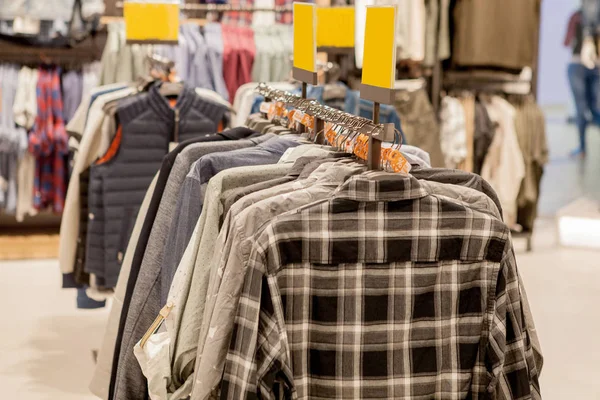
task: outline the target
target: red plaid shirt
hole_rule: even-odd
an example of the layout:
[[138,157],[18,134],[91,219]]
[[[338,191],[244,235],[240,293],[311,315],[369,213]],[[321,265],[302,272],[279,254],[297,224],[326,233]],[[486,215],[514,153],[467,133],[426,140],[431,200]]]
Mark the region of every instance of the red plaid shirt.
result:
[[[225,12],[222,19],[222,23],[235,26],[251,26],[253,17],[252,18],[253,13],[249,12],[229,11],[230,12]],[[235,7],[250,7],[254,6],[254,0],[230,0],[228,4]]]
[[34,182],[34,206],[38,209],[52,208],[55,213],[61,213],[63,209],[66,190],[66,167],[65,158],[68,154],[68,138],[65,128],[62,113],[63,108],[60,85],[60,68],[48,69],[40,68],[36,91],[38,111],[35,123],[29,136],[29,150],[36,158],[36,170]]

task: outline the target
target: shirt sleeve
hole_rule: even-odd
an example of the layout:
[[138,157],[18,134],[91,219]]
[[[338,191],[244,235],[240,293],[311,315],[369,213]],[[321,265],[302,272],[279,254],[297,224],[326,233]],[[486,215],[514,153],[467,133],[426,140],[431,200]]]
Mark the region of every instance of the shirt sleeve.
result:
[[579,13],[574,13],[569,20],[568,24],[567,29],[563,43],[565,47],[569,47],[572,43],[576,36],[576,32],[577,24],[581,22],[581,18]]
[[164,277],[168,277],[167,281],[171,281],[177,269],[190,242],[197,224],[200,218],[202,209],[202,202],[199,200],[201,184],[198,176],[187,175],[179,191],[176,207],[176,212],[171,222],[167,237],[164,243],[165,255],[162,262],[161,268],[161,272]]
[[496,296],[494,312],[486,355],[486,364],[492,377],[488,392],[495,394],[494,399],[541,399],[538,378],[538,373],[536,368],[531,343],[525,325],[523,310],[520,294],[520,287],[513,250],[508,250],[500,268],[496,290]]
[[275,276],[266,276],[264,258],[260,251],[255,248],[252,253],[235,319],[233,332],[226,360],[221,391],[221,399],[229,399],[233,400],[257,398],[275,399],[276,395],[273,389],[276,381],[283,383],[281,388],[285,392],[290,392],[292,379],[289,367],[286,334],[281,321],[282,315],[281,298],[276,289]]
[[[192,399],[205,399],[219,384],[222,376],[225,359],[237,309],[238,301],[244,280],[243,266],[244,262],[240,252],[240,246],[233,246],[234,240],[221,230],[212,260],[217,264],[211,266],[211,275],[198,346],[195,373],[195,380]],[[232,269],[237,272],[230,273]]]

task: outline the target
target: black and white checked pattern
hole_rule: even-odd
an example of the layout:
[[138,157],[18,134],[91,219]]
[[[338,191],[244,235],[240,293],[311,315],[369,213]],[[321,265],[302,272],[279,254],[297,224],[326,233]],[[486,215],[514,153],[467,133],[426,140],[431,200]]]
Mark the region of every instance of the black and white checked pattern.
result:
[[417,179],[406,175],[371,172],[350,178],[331,199],[284,214],[273,220],[257,238],[249,262],[226,363],[221,395],[222,399],[262,398],[359,399],[403,398],[426,399],[540,399],[536,370],[530,343],[524,330],[518,279],[509,231],[501,221],[467,207],[427,193]]

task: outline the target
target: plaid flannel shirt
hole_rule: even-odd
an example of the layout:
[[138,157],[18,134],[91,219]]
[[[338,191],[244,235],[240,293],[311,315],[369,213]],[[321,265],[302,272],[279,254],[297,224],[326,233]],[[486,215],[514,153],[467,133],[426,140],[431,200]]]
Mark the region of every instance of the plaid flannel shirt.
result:
[[36,170],[34,180],[34,205],[37,210],[51,207],[55,213],[62,213],[66,191],[66,181],[67,173],[65,161],[65,157],[68,153],[68,137],[66,133],[62,112],[63,107],[62,102],[60,80],[60,72],[58,68],[52,70],[40,69],[36,90],[38,111],[35,123],[29,136],[29,150],[36,158]]
[[[225,12],[220,22],[227,25],[240,26],[244,26],[248,27],[252,26],[253,14],[252,12],[229,11]],[[228,4],[234,7],[254,7],[254,0],[229,0]]]
[[540,399],[533,353],[524,326],[518,276],[508,228],[496,218],[427,192],[417,179],[410,176],[377,172],[353,177],[341,186],[331,198],[282,215],[271,221],[256,239],[249,262],[226,362],[221,394],[221,399],[262,398],[275,399],[274,383],[278,382],[284,398],[333,398]]

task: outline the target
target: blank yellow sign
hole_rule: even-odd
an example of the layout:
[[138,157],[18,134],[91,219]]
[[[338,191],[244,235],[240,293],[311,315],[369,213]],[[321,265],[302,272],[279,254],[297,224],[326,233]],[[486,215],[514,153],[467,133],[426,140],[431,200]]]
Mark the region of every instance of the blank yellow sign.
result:
[[354,7],[331,7],[321,8],[317,8],[317,46],[322,47],[330,47],[353,48],[355,43],[355,11]]
[[316,6],[313,4],[295,2],[293,5],[293,19],[294,41],[294,55],[293,66],[306,71],[316,73]]
[[369,6],[367,8],[363,64],[362,77],[362,83],[366,85],[389,89],[394,88],[396,57],[396,46],[395,42],[396,34],[396,6]]
[[126,29],[126,39],[129,41],[152,41],[177,42],[179,29],[179,2],[149,3],[143,3],[131,1],[125,1],[123,7],[123,11]]

